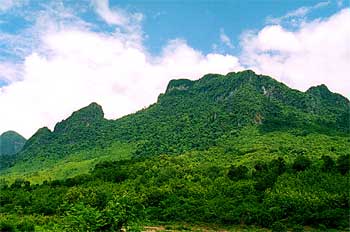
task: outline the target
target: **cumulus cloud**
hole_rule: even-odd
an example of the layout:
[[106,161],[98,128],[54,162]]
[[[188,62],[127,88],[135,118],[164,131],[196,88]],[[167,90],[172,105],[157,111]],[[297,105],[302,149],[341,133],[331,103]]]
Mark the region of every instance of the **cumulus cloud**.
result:
[[[206,54],[189,46],[185,40],[174,39],[165,44],[160,55],[151,55],[144,45],[142,31],[140,26],[141,18],[109,7],[108,1],[96,1],[93,6],[102,19],[108,24],[113,26],[114,31],[100,32],[96,27],[76,16],[74,11],[64,9],[63,4],[58,4],[41,14],[30,17],[36,20],[32,27],[11,38],[0,34],[0,44],[3,38],[13,51],[23,58],[14,62],[0,60],[0,82],[6,82],[6,86],[0,87],[0,103],[2,111],[0,115],[0,133],[10,129],[15,130],[27,137],[31,135],[39,128],[45,126],[53,128],[54,124],[70,115],[73,111],[85,106],[94,101],[100,103],[103,107],[107,118],[116,118],[135,111],[155,102],[159,93],[164,91],[169,80],[176,78],[197,79],[207,73],[224,73],[250,68],[260,73],[271,75],[292,87],[304,90],[313,85],[324,83],[333,90],[349,97],[350,90],[348,73],[350,31],[348,25],[350,18],[350,10],[346,9],[328,18],[300,24],[299,30],[291,31],[280,25],[269,25],[256,32],[246,32],[241,39],[242,54],[238,57],[233,55],[224,55],[214,52]],[[7,42],[22,37],[31,39],[12,44]]]
[[269,25],[257,32],[246,32],[242,38],[242,43],[243,53],[240,61],[258,72],[270,75],[286,83],[291,86],[300,90],[305,90],[312,86],[324,83],[332,90],[340,93],[348,97],[350,96],[350,83],[349,74],[350,68],[349,64],[350,58],[350,28],[348,23],[350,22],[350,9],[344,9],[336,14],[328,18],[321,20],[320,19],[309,22],[305,22],[295,31],[291,31],[279,25]]
[[[69,116],[72,112],[94,101],[100,103],[103,107],[107,118],[116,118],[140,109],[156,101],[158,94],[164,91],[169,80],[183,77],[193,79],[197,79],[207,73],[226,73],[231,71],[243,69],[236,57],[230,55],[212,54],[203,54],[199,51],[192,48],[183,40],[171,40],[164,46],[160,55],[154,56],[150,55],[140,40],[129,43],[135,34],[122,32],[109,33],[95,32],[89,29],[88,24],[81,28],[81,23],[65,25],[55,21],[60,19],[45,17],[46,24],[51,25],[44,27],[38,22],[35,30],[42,30],[38,33],[39,46],[26,56],[21,66],[21,81],[12,81],[7,86],[0,88],[0,104],[3,112],[0,116],[0,126],[1,132],[11,129],[17,131],[27,137],[31,135],[39,128],[45,126],[53,127],[55,123]],[[9,70],[6,75],[7,80],[16,75]]]

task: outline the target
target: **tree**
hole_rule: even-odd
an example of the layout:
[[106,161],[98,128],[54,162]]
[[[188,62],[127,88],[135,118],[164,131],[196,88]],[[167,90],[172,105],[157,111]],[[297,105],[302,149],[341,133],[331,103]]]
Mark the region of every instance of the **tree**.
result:
[[276,222],[274,223],[273,223],[271,228],[272,230],[272,232],[286,232],[288,231],[286,226],[280,222]]
[[67,232],[68,231],[101,231],[101,230],[106,224],[106,223],[101,212],[95,208],[80,203],[73,205],[69,211],[67,213],[67,217],[65,218],[66,222],[65,224]]
[[344,175],[348,172],[349,172],[350,166],[350,156],[348,155],[343,155],[339,157],[337,161],[337,168],[343,176]]
[[271,161],[270,165],[271,167],[277,175],[279,175],[283,174],[286,170],[286,165],[285,161],[282,157],[278,157],[278,159],[275,159]]
[[246,178],[248,175],[248,173],[249,169],[245,166],[241,165],[237,167],[232,165],[231,166],[228,173],[228,177],[232,180],[238,180]]
[[332,171],[333,169],[334,171],[335,164],[334,160],[329,156],[325,155],[324,154],[321,158],[323,161],[322,170],[328,172]]
[[293,165],[292,166],[293,169],[297,171],[303,171],[310,167],[311,165],[311,161],[308,157],[304,156],[298,156],[294,161]]
[[103,216],[105,220],[105,225],[101,229],[104,231],[121,231],[122,227],[126,225],[131,221],[135,221],[138,217],[140,212],[143,212],[143,206],[136,200],[137,199],[127,195],[119,197],[119,195],[112,200],[108,202],[107,207],[103,211]]

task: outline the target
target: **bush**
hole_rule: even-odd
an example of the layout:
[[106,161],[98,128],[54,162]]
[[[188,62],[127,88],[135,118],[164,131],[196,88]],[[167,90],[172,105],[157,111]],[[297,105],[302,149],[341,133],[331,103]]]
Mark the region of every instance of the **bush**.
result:
[[349,172],[350,166],[350,156],[348,155],[343,155],[339,157],[337,161],[337,168],[343,176],[344,175],[348,172]]
[[248,174],[249,169],[246,167],[242,165],[241,165],[237,167],[235,166],[231,166],[228,173],[228,177],[232,180],[238,180],[246,178]]
[[287,232],[287,228],[283,223],[279,222],[274,222],[276,223],[273,223],[271,228],[272,232]]
[[104,219],[103,221],[102,213],[95,208],[80,203],[71,207],[70,211],[67,212],[67,217],[65,218],[66,224],[65,222],[66,230],[69,231],[99,231],[105,224]]
[[17,229],[22,232],[30,232],[35,231],[35,226],[33,221],[28,220],[24,220],[22,221],[17,225]]
[[0,232],[12,232],[16,231],[15,229],[15,225],[11,222],[7,220],[3,220],[5,221],[0,221]]
[[286,165],[285,161],[282,157],[278,157],[280,158],[271,161],[270,165],[273,171],[278,175],[279,175],[283,174],[286,170]]
[[334,161],[330,156],[325,155],[320,158],[323,160],[322,171],[329,172],[333,170],[335,166],[335,162]]
[[304,232],[304,227],[301,225],[294,225],[292,229],[292,232]]
[[308,157],[304,156],[298,156],[295,160],[292,166],[293,169],[297,171],[303,171],[310,167],[311,165],[311,161]]

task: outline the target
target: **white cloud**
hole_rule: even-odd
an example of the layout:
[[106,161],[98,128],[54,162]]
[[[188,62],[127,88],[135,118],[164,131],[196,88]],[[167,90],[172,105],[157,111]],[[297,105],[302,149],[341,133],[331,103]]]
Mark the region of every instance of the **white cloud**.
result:
[[[46,26],[36,22],[37,39],[40,45],[26,56],[21,66],[21,80],[12,82],[7,86],[0,88],[0,103],[2,110],[5,114],[0,114],[0,133],[9,129],[17,131],[27,137],[34,133],[39,128],[45,126],[53,127],[55,123],[67,117],[74,111],[95,101],[102,105],[107,118],[116,118],[135,111],[156,101],[158,94],[164,91],[169,80],[176,78],[184,78],[197,79],[207,73],[225,73],[242,69],[237,58],[229,55],[211,54],[204,54],[192,48],[184,40],[173,40],[164,46],[162,53],[158,56],[151,56],[144,47],[141,40],[134,40],[135,35],[131,33],[100,33],[90,30],[87,24],[82,28],[80,23],[67,25],[56,22],[57,18],[44,17]],[[8,79],[17,75],[13,74],[9,70]]]
[[228,48],[233,49],[234,47],[232,43],[230,38],[226,35],[223,29],[221,29],[220,32],[220,38],[221,42],[227,46]]
[[16,7],[26,4],[27,1],[25,0],[1,0],[0,3],[0,12],[8,11],[9,10]]
[[344,9],[336,14],[323,20],[317,20],[310,22],[301,24],[297,31],[289,31],[279,25],[267,26],[258,32],[249,32],[244,35],[242,41],[243,53],[241,58],[243,63],[260,73],[270,75],[286,83],[290,86],[301,90],[305,90],[311,87],[322,83],[327,85],[332,90],[342,94],[350,98],[350,79],[349,75],[350,69],[350,29],[349,25],[350,19],[350,9]]
[[107,23],[111,25],[118,26],[129,31],[134,31],[139,28],[138,24],[142,21],[143,17],[143,14],[139,13],[130,13],[118,8],[111,9],[109,5],[109,0],[92,0],[92,3],[95,8],[98,15]]
[[312,11],[329,5],[330,3],[330,1],[322,1],[324,2],[320,2],[312,6],[304,6],[292,11],[291,11],[280,17],[275,17],[277,18],[272,17],[268,17],[265,21],[269,24],[280,24],[284,21],[286,20],[293,24],[294,25],[298,25],[303,18],[305,16],[311,12]]
[[6,83],[9,83],[21,80],[22,76],[22,66],[14,63],[8,62],[0,62],[0,80]]
[[[301,24],[297,31],[290,31],[280,25],[267,26],[259,31],[246,33],[242,39],[242,56],[224,55],[216,53],[204,54],[188,45],[184,40],[174,39],[165,44],[160,55],[155,56],[149,54],[143,43],[140,22],[128,14],[124,14],[125,20],[108,19],[117,29],[113,32],[104,33],[94,30],[95,25],[91,25],[76,17],[72,11],[54,8],[42,15],[30,16],[36,19],[35,25],[13,39],[24,37],[31,40],[11,44],[14,50],[25,49],[19,55],[23,56],[23,62],[12,63],[0,60],[0,79],[8,83],[6,87],[0,87],[0,103],[2,111],[0,115],[0,133],[7,130],[15,130],[27,137],[34,133],[39,128],[45,126],[53,127],[55,123],[67,117],[74,111],[95,101],[101,104],[108,118],[116,118],[135,111],[156,101],[158,94],[164,91],[169,80],[176,78],[184,78],[197,79],[207,73],[224,73],[241,70],[243,66],[274,77],[286,83],[292,87],[304,90],[313,85],[324,83],[332,90],[350,96],[349,70],[350,50],[349,46],[350,34],[348,23],[350,19],[350,10],[346,9],[329,18]],[[119,10],[109,9],[107,1],[107,11],[114,15]],[[131,31],[127,28],[138,28]],[[9,38],[5,36],[4,40],[9,41]],[[118,28],[125,27],[125,31]],[[2,38],[0,33],[0,43]]]
[[96,11],[102,19],[103,19],[108,23],[113,25],[122,26],[129,24],[129,19],[126,14],[126,13],[118,9],[119,10],[111,10],[109,6],[109,1],[107,0],[93,0],[93,3],[96,8]]

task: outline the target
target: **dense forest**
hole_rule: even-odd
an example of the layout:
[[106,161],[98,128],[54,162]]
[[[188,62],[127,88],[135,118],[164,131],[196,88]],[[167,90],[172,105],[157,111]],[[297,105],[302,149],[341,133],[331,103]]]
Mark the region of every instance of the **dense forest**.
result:
[[350,104],[348,99],[331,92],[323,85],[311,88],[305,92],[293,90],[269,77],[256,74],[249,70],[225,75],[209,74],[196,81],[181,79],[170,82],[165,93],[160,95],[156,103],[143,110],[116,120],[108,120],[104,118],[102,107],[95,103],[73,113],[69,118],[58,123],[52,131],[47,128],[39,129],[25,144],[22,150],[0,165],[0,231],[117,231],[123,228],[129,231],[142,231],[145,225],[169,225],[164,229],[189,230],[202,225],[212,228],[224,228],[228,230],[256,231],[260,230],[285,231],[302,231],[306,230],[325,231],[346,231],[350,229],[349,220]]

